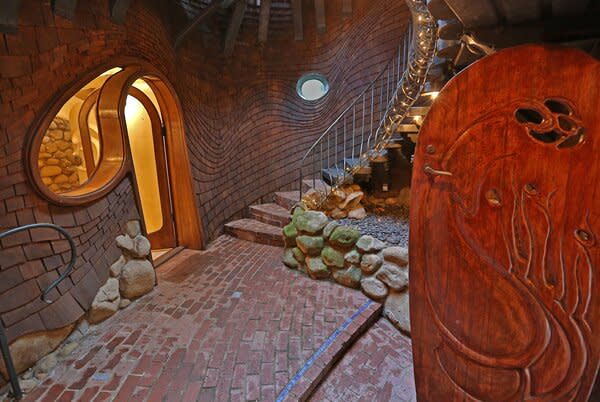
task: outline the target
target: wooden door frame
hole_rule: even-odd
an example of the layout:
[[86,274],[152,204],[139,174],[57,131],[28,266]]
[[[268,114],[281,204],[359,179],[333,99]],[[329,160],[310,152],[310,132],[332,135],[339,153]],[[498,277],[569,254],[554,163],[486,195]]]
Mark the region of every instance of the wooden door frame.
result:
[[[163,144],[163,135],[162,131],[163,127],[160,113],[150,99],[144,92],[133,86],[129,88],[129,95],[133,97],[139,101],[145,109],[150,118],[152,129],[151,137],[154,145],[154,153],[160,198],[161,213],[163,217],[163,225],[158,231],[147,234],[154,249],[155,246],[154,242],[163,242],[172,239],[174,244],[169,246],[168,249],[177,246],[177,239],[175,231],[174,213],[172,209],[171,194],[172,193],[169,181],[169,171],[166,156],[165,148]],[[142,209],[141,217],[145,217]]]
[[[138,79],[144,79],[152,89],[157,99],[160,111],[166,131],[166,149],[177,242],[178,246],[196,249],[204,249],[206,240],[201,223],[194,189],[181,105],[175,90],[164,74],[147,61],[132,57],[125,56],[114,58],[87,72],[67,85],[55,95],[49,99],[42,111],[31,126],[26,145],[23,149],[26,171],[36,192],[51,203],[65,207],[88,205],[108,195],[128,175],[133,184],[137,207],[141,212],[141,205],[137,188],[125,125],[124,110],[127,94],[133,83]],[[110,157],[101,159],[102,166],[98,167],[91,178],[81,188],[67,194],[57,194],[48,189],[42,182],[37,163],[37,156],[43,135],[62,106],[84,86],[101,74],[118,66],[123,69],[107,80],[99,96],[97,115],[99,132],[121,133],[107,148],[103,143],[102,155]],[[146,229],[142,219],[144,233]]]

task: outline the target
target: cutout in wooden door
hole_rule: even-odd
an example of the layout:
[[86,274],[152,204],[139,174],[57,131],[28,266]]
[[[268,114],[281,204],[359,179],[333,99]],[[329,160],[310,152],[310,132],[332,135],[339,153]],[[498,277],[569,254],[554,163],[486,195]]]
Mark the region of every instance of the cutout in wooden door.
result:
[[133,85],[129,90],[125,108],[125,118],[135,175],[135,179],[141,205],[142,214],[152,249],[168,249],[176,246],[176,240],[172,207],[164,138],[164,130],[158,104],[151,88],[140,78]]

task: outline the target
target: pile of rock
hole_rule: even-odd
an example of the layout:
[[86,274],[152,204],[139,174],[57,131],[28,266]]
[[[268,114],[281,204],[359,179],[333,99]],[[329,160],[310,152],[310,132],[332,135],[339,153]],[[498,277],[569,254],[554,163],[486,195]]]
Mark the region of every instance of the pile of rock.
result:
[[135,299],[151,291],[156,283],[156,277],[154,269],[151,263],[147,258],[151,251],[151,245],[147,238],[142,235],[139,221],[134,220],[127,222],[125,235],[118,236],[115,241],[122,252],[122,256],[110,267],[110,276],[106,283],[100,288],[93,301],[88,317],[89,323],[98,323],[113,315],[118,310],[126,307]]
[[323,193],[313,189],[307,192],[303,197],[303,203],[311,209],[318,209],[312,206],[317,204],[321,210],[327,215],[335,219],[351,218],[352,219],[363,219],[366,215],[366,211],[361,202],[364,198],[364,194],[358,184],[352,184],[337,188],[333,188],[325,200],[321,201],[321,197],[323,197]]
[[316,211],[305,211],[297,206],[293,214],[292,222],[283,228],[283,235],[285,246],[283,261],[287,267],[305,272],[313,279],[331,279],[345,286],[362,290],[368,297],[385,304],[384,313],[397,328],[410,334],[410,326],[408,304],[408,249],[401,247],[387,247],[385,243],[371,236],[361,236],[360,232],[351,227],[341,225],[335,221],[330,221],[324,213]]
[[53,192],[60,193],[79,187],[80,183],[80,179],[78,173],[78,167],[82,165],[82,159],[76,150],[77,146],[73,141],[69,122],[59,117],[55,117],[44,136],[40,148],[38,156],[38,165],[43,183]]
[[366,209],[378,214],[388,214],[396,216],[400,214],[404,214],[408,210],[410,203],[410,187],[406,187],[398,192],[383,193],[383,192],[374,193],[364,198],[363,203]]

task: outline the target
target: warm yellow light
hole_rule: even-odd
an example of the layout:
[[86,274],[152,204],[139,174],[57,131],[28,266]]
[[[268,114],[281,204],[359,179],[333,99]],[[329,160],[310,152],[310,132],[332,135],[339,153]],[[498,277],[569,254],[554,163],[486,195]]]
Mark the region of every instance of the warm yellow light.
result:
[[439,91],[431,91],[433,92],[428,92],[426,95],[430,96],[432,99],[436,99],[438,97],[439,93]]

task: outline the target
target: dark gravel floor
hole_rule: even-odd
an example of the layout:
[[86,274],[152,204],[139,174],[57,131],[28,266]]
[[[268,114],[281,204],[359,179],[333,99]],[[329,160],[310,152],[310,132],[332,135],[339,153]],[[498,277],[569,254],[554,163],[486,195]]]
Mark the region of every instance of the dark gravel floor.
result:
[[352,227],[357,229],[364,235],[370,235],[385,242],[391,246],[399,246],[408,247],[409,227],[409,217],[408,210],[405,209],[400,211],[394,211],[394,215],[383,215],[368,213],[367,217],[362,220],[346,219],[339,220],[340,224]]

